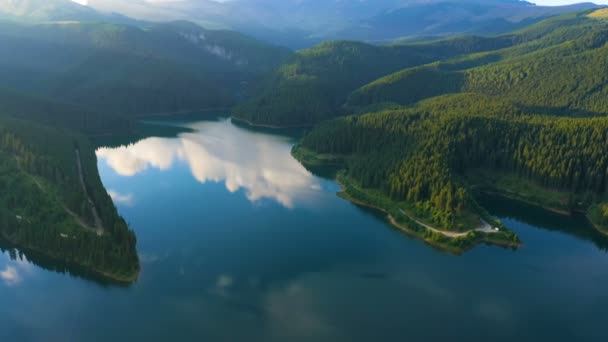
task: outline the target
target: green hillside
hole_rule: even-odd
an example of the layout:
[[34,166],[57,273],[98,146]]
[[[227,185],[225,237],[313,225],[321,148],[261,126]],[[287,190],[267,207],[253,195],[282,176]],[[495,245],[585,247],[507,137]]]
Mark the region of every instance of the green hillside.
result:
[[[608,118],[566,118],[554,116],[531,115],[522,112],[509,102],[496,97],[472,94],[460,94],[429,99],[410,108],[372,113],[361,116],[349,116],[322,123],[306,136],[294,154],[298,157],[304,151],[308,151],[308,161],[315,159],[309,155],[339,156],[344,163],[348,178],[362,189],[378,190],[416,218],[450,231],[467,231],[478,226],[483,213],[473,196],[473,188],[481,179],[479,175],[502,175],[515,177],[517,187],[491,189],[562,211],[585,210],[592,204],[603,199],[608,189]],[[540,198],[533,198],[538,195],[532,191],[541,191]]]
[[[449,93],[470,92],[506,95],[523,106],[537,106],[538,111],[552,110],[587,114],[602,110],[596,107],[603,90],[593,88],[601,85],[603,80],[597,70],[603,70],[603,51],[608,25],[606,21],[591,19],[588,11],[549,19],[512,33],[491,37],[465,36],[430,42],[388,46],[375,46],[351,42],[332,42],[299,52],[260,82],[249,99],[235,108],[235,116],[253,123],[279,126],[300,125],[311,125],[325,119],[360,111],[370,105],[386,103],[411,104],[425,98]],[[582,87],[563,96],[555,96],[558,89],[538,86],[539,82],[572,88]],[[564,74],[562,70],[571,70],[574,77]],[[599,94],[591,94],[592,89]]]
[[152,24],[145,28],[105,23],[57,23],[25,25],[5,22],[1,24],[0,43],[4,48],[0,52],[0,86],[15,88],[21,92],[33,94],[102,111],[130,114],[140,114],[152,112],[168,112],[227,106],[233,103],[246,89],[247,82],[278,64],[291,53],[287,49],[267,45],[239,34],[227,31],[209,31],[190,23],[180,22],[164,24]]
[[416,66],[468,53],[492,50],[509,46],[518,43],[513,37],[486,38],[478,37],[461,37],[437,42],[407,45],[377,46],[356,42],[329,42],[310,49],[299,51],[286,62],[268,75],[256,86],[256,90],[249,99],[234,109],[234,116],[256,124],[264,124],[284,126],[299,125],[310,125],[320,121],[347,113],[342,106],[351,92],[380,76],[411,66]]
[[[608,189],[608,93],[607,87],[608,27],[604,20],[590,19],[585,12],[549,20],[500,38],[510,37],[516,44],[495,50],[460,56],[452,59],[406,69],[371,82],[351,94],[345,107],[350,112],[369,112],[363,115],[347,116],[321,123],[311,131],[294,151],[294,155],[305,163],[341,162],[345,171],[342,180],[351,199],[383,208],[393,216],[396,211],[407,213],[410,221],[418,220],[448,231],[468,231],[487,221],[485,212],[474,199],[477,191],[495,192],[564,213],[584,211],[599,230],[606,231],[606,201]],[[421,238],[432,240],[427,231]]]
[[[51,128],[28,121],[0,117],[0,236],[14,244],[66,262],[81,266],[99,275],[122,282],[134,281],[139,271],[139,265],[134,234],[119,216],[98,175],[94,151],[84,136],[59,128]],[[79,155],[86,194],[81,184],[78,165],[77,150]],[[101,222],[96,222],[96,214]]]
[[65,128],[91,135],[106,134],[109,132],[122,133],[129,131],[132,126],[132,120],[121,116],[115,113],[109,113],[66,103],[47,98],[32,95],[5,88],[0,88],[0,116],[9,116],[15,118],[36,122],[45,125]]
[[516,34],[520,36],[557,23],[563,24],[559,29],[537,39],[509,48],[483,54],[470,55],[456,60],[409,69],[383,77],[353,92],[348,101],[350,107],[364,107],[376,103],[389,102],[408,105],[422,99],[448,93],[472,92],[490,95],[499,95],[510,100],[530,112],[553,114],[576,115],[602,115],[608,111],[608,101],[606,101],[606,74],[600,70],[606,70],[606,62],[608,35],[608,24],[603,21],[590,20],[582,16],[576,20],[553,20]]

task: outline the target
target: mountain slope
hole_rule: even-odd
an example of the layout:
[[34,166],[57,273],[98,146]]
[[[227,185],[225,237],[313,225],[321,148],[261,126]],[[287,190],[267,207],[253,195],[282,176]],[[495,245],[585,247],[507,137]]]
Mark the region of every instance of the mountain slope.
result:
[[0,50],[0,86],[15,88],[22,92],[28,92],[101,111],[134,114],[153,112],[167,112],[225,106],[231,104],[243,89],[243,84],[271,68],[290,54],[289,50],[268,45],[233,32],[221,31],[209,31],[190,23],[177,22],[153,25],[146,29],[128,25],[100,23],[57,23],[26,25],[7,23],[1,23],[0,43],[4,48]]
[[[255,93],[235,109],[235,116],[256,124],[275,125],[310,125],[325,119],[350,113],[364,111],[367,106],[381,106],[385,104],[409,105],[426,98],[449,93],[476,92],[491,95],[503,95],[522,106],[543,113],[548,112],[578,115],[588,115],[604,111],[604,88],[605,50],[608,22],[588,17],[589,13],[585,11],[553,18],[512,33],[490,37],[464,36],[431,42],[386,46],[371,46],[360,43],[342,42],[326,43],[312,49],[302,50],[260,82]],[[367,80],[384,73],[381,77],[367,84]],[[543,82],[547,82],[547,86],[539,87]]]
[[[527,109],[541,113],[583,115],[602,115],[608,112],[608,105],[606,84],[608,80],[602,71],[608,66],[606,63],[608,35],[608,22],[588,19],[582,15],[572,22],[567,18],[551,21],[564,24],[560,30],[556,30],[538,40],[490,53],[466,57],[462,59],[444,63],[437,63],[417,68],[404,70],[382,78],[363,87],[352,94],[348,102],[350,107],[363,107],[376,103],[389,102],[407,105],[425,98],[449,93],[472,92],[504,97]],[[516,34],[520,35],[529,34],[535,29],[544,28],[547,23]]]
[[139,19],[152,20],[190,20],[207,26],[229,28],[248,33],[264,40],[295,48],[309,47],[327,40],[371,40],[385,41],[404,37],[436,35],[503,33],[547,17],[571,11],[596,7],[590,3],[556,7],[536,6],[528,2],[512,0],[425,0],[379,0],[369,1],[347,0],[236,0],[228,1],[194,0],[148,2],[144,1],[90,0],[88,5],[102,11],[122,13]]
[[[343,117],[323,122],[306,135],[293,154],[306,164],[339,163],[342,167],[341,180],[345,185],[345,197],[364,204],[380,208],[389,213],[396,224],[407,226],[410,233],[440,247],[467,248],[476,242],[485,241],[473,229],[489,219],[475,197],[477,191],[490,191],[562,212],[584,211],[600,231],[606,232],[606,204],[608,197],[608,95],[607,91],[608,21],[585,12],[545,22],[503,37],[512,37],[517,43],[513,47],[458,57],[452,60],[408,69],[379,79],[353,93],[349,101],[349,108],[368,113]],[[434,234],[437,230],[467,232],[464,240]],[[425,229],[424,225],[433,226],[435,230]],[[493,243],[506,244],[505,239]]]
[[[537,188],[548,197],[535,198],[545,205],[562,210],[585,209],[606,195],[608,188],[608,160],[606,156],[608,118],[567,118],[552,116],[538,116],[519,111],[517,107],[498,97],[470,94],[458,94],[429,99],[409,108],[345,117],[322,123],[306,136],[295,152],[296,157],[304,155],[300,150],[309,151],[304,161],[313,159],[309,155],[340,156],[348,178],[360,189],[378,190],[413,216],[442,229],[453,231],[467,231],[479,224],[474,217],[484,217],[473,197],[471,188],[479,179],[478,173],[514,176],[526,191]],[[524,198],[529,194],[511,192],[511,196],[520,196]],[[513,191],[511,189],[500,188],[494,191]]]
[[257,124],[282,125],[311,125],[321,120],[345,114],[342,105],[352,91],[378,77],[409,66],[415,66],[472,52],[490,50],[515,44],[515,40],[510,37],[489,39],[464,37],[455,39],[423,44],[384,46],[376,46],[362,43],[341,41],[325,43],[313,48],[299,51],[285,63],[272,72],[256,86],[256,90],[249,99],[235,108],[235,117]]
[[361,23],[356,27],[350,28],[338,34],[340,36],[353,37],[370,40],[383,40],[407,36],[441,36],[459,34],[497,34],[507,32],[530,24],[544,18],[569,12],[596,7],[593,3],[584,3],[572,5],[551,7],[545,6],[537,6],[525,1],[504,1],[498,0],[472,1],[445,1],[413,2],[405,4],[401,7],[384,12]]

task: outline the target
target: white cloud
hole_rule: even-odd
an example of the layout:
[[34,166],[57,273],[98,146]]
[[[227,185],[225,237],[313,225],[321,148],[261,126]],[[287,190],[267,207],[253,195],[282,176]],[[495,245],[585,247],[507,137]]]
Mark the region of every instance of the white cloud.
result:
[[4,270],[0,272],[0,278],[4,281],[6,285],[11,286],[16,285],[20,283],[22,279],[18,272],[16,268],[11,266],[7,266]]
[[108,189],[107,194],[111,197],[115,204],[120,204],[129,206],[133,206],[134,202],[134,195],[132,194],[122,194],[116,191]]
[[289,208],[294,207],[295,199],[309,199],[320,192],[320,187],[314,176],[304,168],[301,164],[291,157],[288,144],[278,143],[269,136],[254,133],[235,127],[228,120],[219,122],[205,122],[189,125],[198,133],[185,133],[176,138],[148,138],[131,145],[117,148],[102,148],[97,151],[97,156],[121,176],[129,177],[134,176],[150,168],[161,170],[168,170],[178,162],[187,164],[194,178],[201,183],[214,182],[224,182],[228,191],[235,192],[244,189],[249,200],[253,202],[263,199],[272,199]]

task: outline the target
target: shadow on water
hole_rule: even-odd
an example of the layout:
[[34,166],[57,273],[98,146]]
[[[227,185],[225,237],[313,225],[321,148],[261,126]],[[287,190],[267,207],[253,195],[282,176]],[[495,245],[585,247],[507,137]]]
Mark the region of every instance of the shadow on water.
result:
[[275,128],[259,126],[254,126],[239,120],[235,119],[231,119],[231,123],[235,126],[248,131],[259,133],[263,133],[271,135],[277,135],[282,136],[289,137],[295,140],[301,139],[311,128],[300,127],[286,128]]
[[103,147],[112,148],[123,146],[128,146],[146,138],[154,137],[163,138],[173,138],[183,133],[190,133],[194,131],[186,127],[181,127],[176,125],[164,124],[159,121],[152,121],[148,122],[140,122],[136,125],[135,132],[127,135],[112,135],[92,138],[93,145],[97,148]]
[[608,252],[608,238],[593,228],[584,215],[580,214],[575,214],[571,216],[557,214],[548,210],[522,202],[490,194],[478,194],[477,199],[491,214],[500,218],[507,218],[516,220],[538,228],[550,231],[565,233],[582,240],[589,241],[595,244],[600,250]]
[[223,117],[227,117],[226,113],[212,112],[196,112],[163,116],[161,115],[157,116],[141,117],[135,126],[133,131],[128,134],[119,134],[95,137],[92,140],[96,147],[106,147],[110,148],[130,145],[146,138],[154,137],[163,138],[173,138],[183,133],[191,133],[195,131],[185,126],[186,124],[199,121],[212,121]]
[[336,178],[338,173],[343,167],[335,165],[318,165],[314,166],[306,165],[301,163],[303,167],[314,175],[322,179],[334,181]]
[[[134,131],[128,134],[120,134],[95,137],[92,140],[96,148],[104,147],[111,148],[130,145],[144,139],[153,137],[164,138],[174,138],[183,133],[192,133],[196,131],[186,126],[189,124],[204,121],[213,121],[230,118],[227,113],[209,112],[203,112],[199,113],[178,114],[169,116],[154,116],[141,118],[135,126]],[[278,129],[252,126],[248,124],[235,120],[231,120],[232,124],[237,127],[251,132],[284,137],[291,139],[295,143],[307,133],[307,128],[286,128]]]
[[76,264],[60,261],[49,257],[37,252],[20,247],[15,246],[0,237],[0,253],[7,255],[10,260],[15,261],[25,261],[45,270],[61,274],[66,274],[79,279],[93,282],[105,288],[114,287],[119,287],[128,288],[133,284],[122,283],[109,280]]

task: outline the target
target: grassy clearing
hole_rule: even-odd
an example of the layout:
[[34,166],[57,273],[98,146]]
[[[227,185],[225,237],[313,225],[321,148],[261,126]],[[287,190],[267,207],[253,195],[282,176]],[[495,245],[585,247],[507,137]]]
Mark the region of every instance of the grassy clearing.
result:
[[588,17],[596,19],[608,19],[608,8],[604,8],[595,11],[589,14]]

